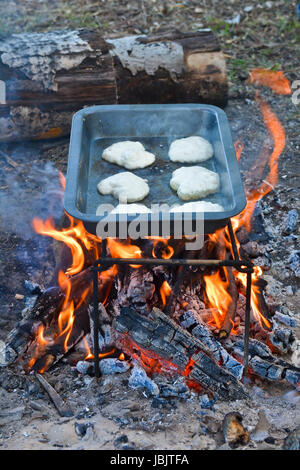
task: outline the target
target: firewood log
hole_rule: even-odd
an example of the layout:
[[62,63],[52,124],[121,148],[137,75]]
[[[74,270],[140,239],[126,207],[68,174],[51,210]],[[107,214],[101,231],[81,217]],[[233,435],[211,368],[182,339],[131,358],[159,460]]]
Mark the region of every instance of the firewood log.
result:
[[158,35],[129,37],[105,40],[99,32],[87,30],[57,31],[41,33],[30,33],[14,34],[1,40],[0,49],[0,142],[30,139],[42,139],[69,135],[73,113],[85,106],[122,103],[162,103],[199,102],[220,105],[226,104],[228,88],[224,56],[211,30],[202,30],[191,33],[172,32]]
[[[33,307],[28,313],[16,326],[10,333],[6,342],[6,348],[5,359],[7,364],[14,362],[18,357],[22,356],[35,338],[38,330],[41,325],[47,327],[54,321],[56,321],[61,310],[62,305],[65,299],[65,293],[58,285],[47,289],[39,296]],[[88,304],[92,297],[92,281],[93,273],[89,268],[71,277],[71,297],[75,305],[79,302],[84,291],[90,287],[90,291],[76,313],[78,325],[77,330],[87,332],[89,328]],[[110,281],[109,277],[105,277],[99,281],[99,300],[103,300],[101,295]],[[54,350],[54,358],[51,362],[61,353],[57,347]],[[79,337],[81,339],[82,333]]]
[[168,361],[190,380],[200,385],[204,388],[224,399],[234,399],[245,398],[247,394],[242,384],[237,380],[235,376],[216,363],[214,359],[214,355],[208,346],[175,323],[175,322],[155,307],[150,316],[146,317],[139,314],[134,310],[126,307],[121,310],[121,315],[115,318],[113,324],[116,331],[117,340],[116,345],[126,352],[126,348],[131,341],[146,355],[153,354],[164,361]]

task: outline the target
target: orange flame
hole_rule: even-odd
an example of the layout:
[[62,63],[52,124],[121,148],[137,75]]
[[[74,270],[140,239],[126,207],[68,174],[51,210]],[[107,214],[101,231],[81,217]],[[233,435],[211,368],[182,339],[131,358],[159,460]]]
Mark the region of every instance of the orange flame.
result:
[[[278,164],[279,158],[283,151],[285,146],[285,132],[280,122],[277,117],[266,102],[257,95],[256,99],[260,107],[265,126],[268,130],[273,141],[273,150],[269,156],[265,148],[260,155],[259,162],[254,164],[253,173],[261,177],[266,163],[268,162],[269,170],[268,174],[258,187],[248,193],[246,207],[242,213],[231,219],[234,235],[238,250],[240,245],[235,235],[237,229],[243,225],[249,232],[251,228],[251,220],[257,201],[266,195],[276,186],[278,178]],[[220,328],[225,313],[230,301],[230,297],[227,291],[227,282],[222,280],[219,274],[217,273],[211,276],[205,276],[206,293],[210,306],[214,307],[218,309],[218,316],[212,311],[217,328]],[[262,275],[262,269],[259,267],[254,267],[253,280],[251,291],[251,305],[255,318],[263,325],[270,329],[271,324],[262,314],[259,309],[258,292],[260,291],[254,281]],[[234,256],[227,226],[225,229],[221,229],[209,235],[209,239],[220,248],[224,247],[223,251],[225,255],[225,248],[231,251],[232,256]],[[235,144],[235,148],[238,160],[240,159],[243,149],[243,144],[239,139]],[[246,288],[246,274],[237,272],[235,275],[242,283]]]
[[[260,266],[255,266],[254,269],[252,286],[251,287],[251,305],[254,316],[260,323],[262,326],[266,326],[269,330],[271,327],[271,325],[269,321],[264,317],[260,311],[259,306],[258,296],[259,290],[257,286],[256,284],[255,286],[255,280],[262,276],[262,270]],[[237,272],[236,275],[237,278],[240,279],[244,287],[246,288],[246,274],[244,273]]]
[[66,185],[66,181],[65,177],[62,172],[59,171],[59,180],[61,185],[64,190],[65,190]]
[[46,339],[44,336],[45,327],[43,325],[39,327],[37,335],[37,341],[40,346],[44,346],[48,344],[49,341],[47,340]]
[[170,286],[167,281],[164,281],[160,289],[160,294],[162,299],[163,305],[164,307],[166,304],[166,300],[167,298],[170,294],[172,290]]
[[238,162],[240,158],[243,150],[244,149],[244,145],[240,140],[239,138],[235,143],[234,146],[236,154],[236,155]]
[[251,220],[257,201],[259,200],[271,191],[276,186],[278,179],[278,160],[284,149],[285,145],[285,132],[280,122],[275,114],[268,105],[267,103],[258,96],[256,98],[263,116],[264,122],[272,137],[274,143],[274,147],[269,159],[269,173],[258,188],[251,191],[247,198],[247,205],[242,214],[238,216],[239,221],[239,225],[244,225],[249,232],[251,227],[250,224]]
[[84,227],[83,223],[79,220],[74,226],[74,219],[68,216],[71,222],[71,226],[68,228],[60,230],[56,229],[54,222],[51,218],[46,220],[45,222],[38,218],[34,218],[32,222],[33,227],[36,232],[42,235],[51,237],[66,244],[71,249],[72,257],[72,266],[67,271],[68,274],[72,275],[80,272],[84,265],[84,254],[82,246],[80,242],[82,242],[87,250],[91,250],[92,246],[91,241]]
[[252,70],[250,74],[249,83],[252,84],[257,84],[263,86],[267,86],[269,87],[278,94],[284,95],[288,95],[292,93],[292,92],[289,80],[284,75],[283,71],[276,71],[265,69],[256,68]]
[[[208,276],[203,276],[205,284],[205,294],[207,298],[209,305],[212,309],[211,311],[214,318],[216,324],[218,328],[221,328],[222,324],[228,308],[232,300],[228,290],[229,283],[228,279],[222,280],[219,271],[213,274]],[[215,309],[217,309],[217,314]]]
[[[126,243],[122,243],[112,238],[107,238],[107,246],[112,257],[115,258],[140,258],[142,257],[142,253],[141,249],[137,246],[133,245],[128,241]],[[141,266],[139,265],[129,265],[134,268],[138,268]]]
[[169,245],[168,244],[168,239],[160,238],[162,237],[154,237],[156,238],[152,238],[153,244],[152,255],[154,258],[158,258],[157,257],[155,253],[155,248],[159,242],[163,247],[163,248],[161,251],[161,257],[165,259],[170,259],[173,255],[174,253],[174,249]]

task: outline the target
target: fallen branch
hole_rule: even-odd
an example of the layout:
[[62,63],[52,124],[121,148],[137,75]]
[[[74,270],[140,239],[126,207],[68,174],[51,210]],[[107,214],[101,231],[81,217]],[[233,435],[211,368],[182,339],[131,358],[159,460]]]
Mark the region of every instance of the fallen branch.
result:
[[69,417],[73,416],[73,413],[71,409],[67,403],[63,401],[59,394],[58,394],[52,386],[48,383],[44,377],[39,374],[36,374],[36,378],[37,378],[39,382],[45,390],[54,404],[61,417]]

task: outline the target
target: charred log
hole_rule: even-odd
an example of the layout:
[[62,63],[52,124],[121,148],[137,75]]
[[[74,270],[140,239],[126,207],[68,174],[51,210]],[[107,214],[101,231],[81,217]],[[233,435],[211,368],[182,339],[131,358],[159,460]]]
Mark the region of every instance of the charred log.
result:
[[7,338],[6,347],[5,362],[9,364],[15,361],[17,357],[21,356],[30,343],[34,338],[40,326],[45,325],[49,325],[52,319],[57,315],[63,303],[65,296],[63,291],[58,287],[54,287],[46,290],[40,295],[32,309],[25,318],[22,319],[10,333]]
[[[249,366],[252,373],[264,379],[268,379],[270,381],[278,381],[285,380],[296,387],[300,380],[300,368],[296,367],[281,359],[273,355],[271,349],[265,344],[260,341],[254,339],[250,339],[249,344]],[[241,360],[243,359],[244,353],[244,343],[239,339],[234,341],[233,347],[229,348],[231,354]]]
[[116,331],[116,342],[117,346],[126,351],[126,344],[128,344],[128,338],[133,341],[136,345],[148,354],[152,352],[158,357],[165,361],[169,362],[191,381],[196,383],[215,394],[225,399],[232,399],[243,398],[247,395],[241,383],[237,380],[235,376],[218,365],[215,361],[211,350],[198,339],[194,337],[159,310],[155,308],[148,317],[142,316],[132,309],[126,308],[121,310],[121,315],[115,319],[113,325]]
[[215,361],[235,376],[236,378],[241,379],[243,374],[243,365],[232,356],[227,351],[212,333],[207,326],[201,316],[197,313],[190,310],[185,312],[180,319],[180,325],[189,331],[193,336],[197,338],[210,349]]
[[[18,357],[22,356],[34,341],[40,327],[48,328],[51,324],[56,322],[66,296],[64,291],[61,287],[57,286],[45,290],[38,298],[32,309],[28,313],[16,326],[10,333],[6,342],[6,346],[5,363],[9,364],[15,361]],[[92,271],[87,269],[70,278],[72,299],[75,306],[80,303],[84,292],[88,289],[90,289],[83,303],[77,308],[77,315],[78,329],[74,331],[74,342],[76,337],[75,332],[86,332],[89,328],[88,313],[87,309],[92,295]],[[55,362],[63,353],[62,344],[50,348],[50,351],[41,351],[43,356],[49,356],[42,361],[51,364]],[[109,275],[100,279],[99,286],[99,299],[103,300],[103,294],[110,279]],[[79,334],[78,340],[84,335]]]
[[233,276],[231,268],[226,267],[224,269],[226,273],[228,282],[228,292],[231,298],[231,301],[227,309],[226,314],[221,327],[219,334],[220,339],[227,338],[230,334],[234,325],[234,321],[236,313],[237,307],[238,296],[238,292],[234,276]]

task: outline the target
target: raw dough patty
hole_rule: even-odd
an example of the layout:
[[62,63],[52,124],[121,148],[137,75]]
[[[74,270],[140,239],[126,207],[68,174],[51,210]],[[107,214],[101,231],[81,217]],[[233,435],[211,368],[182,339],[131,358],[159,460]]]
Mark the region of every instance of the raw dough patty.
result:
[[148,195],[149,191],[149,187],[146,181],[130,172],[122,172],[104,179],[98,183],[97,189],[100,193],[104,195],[112,194],[121,203],[130,203],[142,200]]
[[136,204],[132,203],[134,204],[120,204],[111,211],[112,214],[116,213],[123,214],[139,214],[152,212],[145,205],[141,204]]
[[213,156],[213,148],[211,144],[205,139],[199,136],[190,136],[190,137],[179,139],[174,141],[171,145],[169,151],[169,156],[171,161],[175,162],[190,163],[194,163],[201,162],[207,160]]
[[223,212],[224,208],[220,205],[216,203],[212,203],[208,201],[195,201],[193,202],[185,203],[172,208],[170,212]]
[[108,162],[116,164],[125,168],[131,170],[139,168],[144,168],[152,164],[155,160],[155,155],[145,150],[143,145],[140,142],[124,141],[122,142],[115,143],[105,149],[102,154],[102,158]]
[[170,183],[171,188],[178,192],[177,193],[179,198],[186,201],[198,199],[217,192],[220,186],[219,174],[200,166],[192,166],[190,167],[182,167],[174,171],[171,178]]

